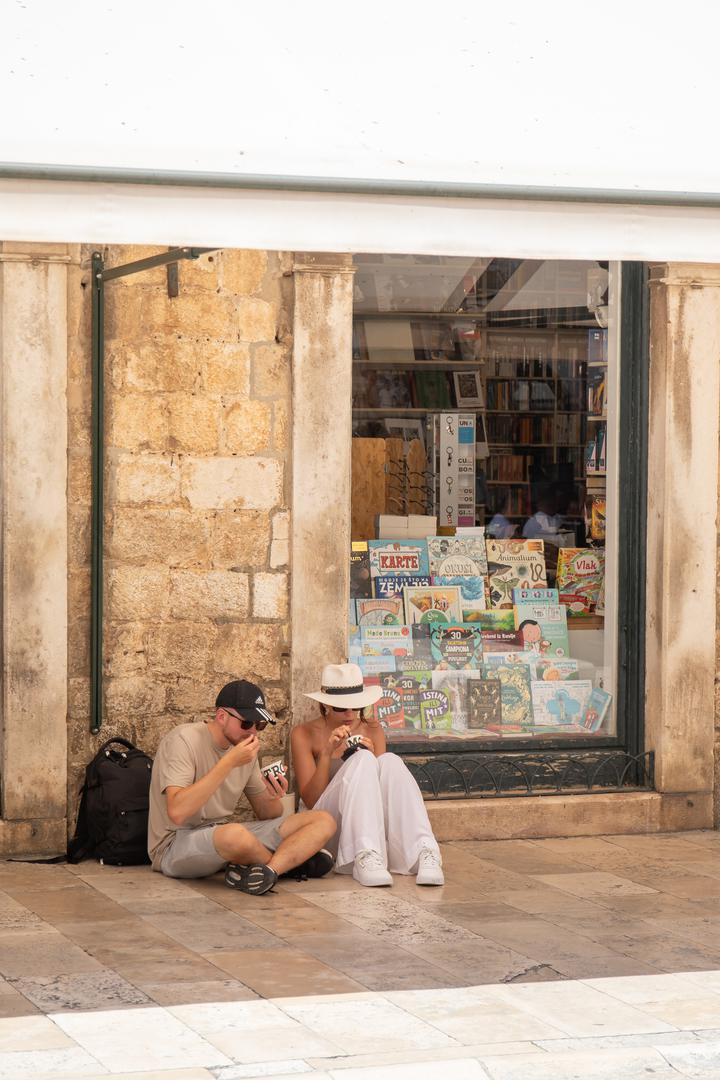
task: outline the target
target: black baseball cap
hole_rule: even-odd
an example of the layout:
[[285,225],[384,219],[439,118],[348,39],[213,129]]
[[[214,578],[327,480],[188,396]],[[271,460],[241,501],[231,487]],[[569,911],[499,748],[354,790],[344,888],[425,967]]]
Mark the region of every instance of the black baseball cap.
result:
[[216,697],[215,707],[232,709],[239,713],[243,718],[263,721],[275,725],[276,721],[265,707],[265,700],[262,690],[256,685],[246,680],[234,680],[223,687]]

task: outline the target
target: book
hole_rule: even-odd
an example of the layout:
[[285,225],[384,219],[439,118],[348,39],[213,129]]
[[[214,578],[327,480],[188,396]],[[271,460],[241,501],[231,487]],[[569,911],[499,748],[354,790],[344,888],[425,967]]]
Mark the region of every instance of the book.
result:
[[548,682],[555,681],[574,680],[579,678],[579,664],[577,660],[568,658],[558,659],[543,657],[537,657],[535,665],[535,675],[536,679]]
[[413,641],[411,631],[407,625],[395,626],[382,626],[367,626],[361,627],[361,651],[363,656],[379,656],[383,655],[402,656],[410,656],[413,652]]
[[362,655],[360,627],[351,625],[348,630],[348,662],[359,662],[358,658]]
[[523,634],[524,648],[537,654],[554,658],[569,656],[570,651],[567,624],[566,608],[561,604],[523,603],[514,607],[516,629]]
[[597,462],[597,467],[596,471],[601,474],[606,474],[606,452],[607,432],[606,425],[598,425],[597,440],[597,448],[596,452]]
[[492,730],[493,726],[498,727],[502,725],[501,680],[496,677],[485,677],[473,680],[468,685],[467,728],[473,731],[484,729]]
[[588,732],[595,733],[601,728],[612,701],[612,694],[600,687],[593,687],[586,702],[582,718],[582,725]]
[[559,603],[558,589],[544,588],[531,589],[525,588],[513,588],[512,593],[513,605],[525,603],[544,603],[555,604]]
[[442,669],[477,669],[482,657],[482,638],[480,628],[471,624],[431,624],[430,631],[431,655],[435,667]]
[[377,598],[375,599],[357,599],[356,604],[358,623],[359,627],[390,625],[404,625],[404,606],[401,598]]
[[486,595],[486,579],[482,577],[469,577],[437,575],[432,575],[432,584],[442,586],[456,586],[460,589],[461,603],[464,611],[483,611],[487,608]]
[[480,627],[481,631],[490,633],[515,632],[514,615],[512,607],[504,609],[491,608],[478,612],[471,612],[463,611],[463,621],[476,623]]
[[414,375],[415,406],[419,408],[425,408],[434,410],[452,408],[452,403],[450,389],[447,373],[443,371],[433,371],[415,370]]
[[508,631],[485,631],[481,631],[483,653],[498,652],[515,652],[524,650],[524,642],[523,635],[516,630]]
[[587,404],[588,414],[592,416],[604,416],[606,411],[605,407],[606,399],[606,369],[603,367],[594,367],[589,370],[587,384],[588,401]]
[[597,328],[588,330],[587,359],[589,364],[599,363],[605,365],[608,361],[608,332],[606,328]]
[[415,657],[426,659],[428,664],[422,666],[432,667],[432,658],[430,632],[432,627],[432,623],[428,622],[426,623],[418,623],[411,625],[411,630],[413,641],[413,653]]
[[352,599],[363,598],[370,598],[372,594],[368,541],[352,541],[350,556],[350,595]]
[[363,676],[372,676],[390,672],[395,672],[397,668],[397,658],[393,655],[385,655],[375,656],[360,655],[355,661],[363,672]]
[[535,667],[537,656],[533,653],[525,650],[501,652],[499,651],[489,653],[483,657],[483,664],[484,668],[490,671],[500,667],[507,666],[522,665],[529,673],[531,679],[535,679]]
[[373,707],[373,716],[383,727],[395,729],[405,727],[403,700],[402,692],[397,687],[398,678],[394,673],[386,673],[378,676],[379,684],[382,688],[382,695]]
[[405,611],[405,620],[408,624],[440,622],[445,623],[456,623],[462,621],[462,616],[458,586],[406,586],[403,590]]
[[604,552],[590,548],[560,548],[558,552],[557,573],[557,585],[561,603],[567,606],[569,615],[582,616],[594,613],[604,578]]
[[606,536],[606,496],[594,495],[591,502],[591,514],[590,535],[592,540],[605,540]]
[[458,536],[428,536],[427,541],[429,565],[431,575],[437,575],[455,577],[484,577],[488,570],[484,535],[462,535]]
[[437,732],[444,733],[452,730],[452,717],[448,695],[442,690],[429,688],[420,692],[420,705],[421,727],[423,731],[430,733]]
[[531,691],[531,675],[527,663],[510,663],[508,664],[499,664],[490,668],[483,665],[482,673],[484,678],[497,678],[501,685],[502,724],[516,729],[516,733],[531,729],[533,718]]
[[435,669],[432,673],[432,686],[434,690],[441,690],[447,698],[451,715],[451,726],[453,731],[460,732],[466,732],[468,725],[468,688],[472,680],[480,679],[480,671],[441,670]]
[[563,681],[562,683],[533,680],[531,685],[532,703],[535,727],[552,728],[571,726],[573,730],[581,726],[584,711],[592,689],[592,684],[590,680]]
[[377,540],[368,540],[370,571],[372,578],[391,576],[429,576],[429,567],[426,541],[419,540],[407,541]]
[[382,319],[364,320],[364,332],[369,361],[392,362],[415,362],[415,351],[412,330],[410,320],[397,319]]
[[405,585],[418,586],[431,585],[431,577],[427,575],[395,575],[391,576],[376,577],[372,580],[373,594],[377,597],[402,597],[402,590]]
[[410,666],[406,670],[398,671],[395,687],[402,693],[404,718],[406,728],[410,729],[421,728],[421,696],[423,692],[432,688],[432,673],[430,669],[419,667],[416,659],[414,667]]
[[540,539],[514,540],[487,539],[486,544],[489,577],[488,582],[490,606],[496,608],[512,608],[512,592],[514,588],[547,588],[544,549],[544,541]]

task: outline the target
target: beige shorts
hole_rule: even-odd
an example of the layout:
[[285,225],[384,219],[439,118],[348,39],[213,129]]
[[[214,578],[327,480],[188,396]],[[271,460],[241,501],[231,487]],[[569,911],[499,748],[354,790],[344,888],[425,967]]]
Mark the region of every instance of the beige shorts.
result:
[[[178,829],[163,855],[160,867],[161,872],[167,876],[178,878],[199,878],[212,875],[221,870],[227,865],[227,861],[220,856],[213,843],[213,834],[218,825],[211,823],[189,829]],[[283,840],[279,833],[277,819],[262,821],[255,820],[242,822],[243,827],[254,834],[269,850],[275,851]]]

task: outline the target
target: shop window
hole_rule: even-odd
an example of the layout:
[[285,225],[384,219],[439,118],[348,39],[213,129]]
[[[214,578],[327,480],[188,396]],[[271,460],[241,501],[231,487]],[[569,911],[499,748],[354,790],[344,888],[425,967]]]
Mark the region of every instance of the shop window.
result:
[[353,455],[351,587],[348,654],[384,692],[376,708],[392,749],[411,752],[613,745],[618,739],[619,403],[620,370],[619,265],[604,262],[402,256],[356,256],[353,356]]

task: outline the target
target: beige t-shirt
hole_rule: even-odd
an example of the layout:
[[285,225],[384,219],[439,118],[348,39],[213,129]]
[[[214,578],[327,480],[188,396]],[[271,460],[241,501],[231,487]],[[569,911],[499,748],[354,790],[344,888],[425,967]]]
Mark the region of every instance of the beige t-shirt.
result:
[[[162,857],[177,829],[168,816],[165,792],[168,787],[188,787],[207,774],[226,753],[215,745],[206,722],[180,724],[161,740],[153,764],[149,801],[148,847],[153,869],[159,869]],[[208,823],[223,823],[232,815],[242,794],[259,795],[266,792],[257,759],[252,763],[234,768],[198,813],[188,820],[181,828],[193,828]]]

